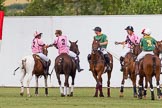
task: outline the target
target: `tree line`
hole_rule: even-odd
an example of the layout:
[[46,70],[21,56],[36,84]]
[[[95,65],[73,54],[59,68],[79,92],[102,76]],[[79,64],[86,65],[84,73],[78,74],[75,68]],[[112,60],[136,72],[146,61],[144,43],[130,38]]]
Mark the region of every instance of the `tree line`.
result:
[[[16,15],[35,16],[56,16],[75,15],[128,15],[147,14],[161,14],[162,12],[162,0],[32,0],[32,2],[25,6],[23,10],[24,11],[19,11],[15,12],[15,14],[7,14],[10,15]],[[6,8],[3,5],[3,1],[5,0],[1,0],[0,4],[1,8],[1,10]],[[10,11],[6,9],[5,12]]]

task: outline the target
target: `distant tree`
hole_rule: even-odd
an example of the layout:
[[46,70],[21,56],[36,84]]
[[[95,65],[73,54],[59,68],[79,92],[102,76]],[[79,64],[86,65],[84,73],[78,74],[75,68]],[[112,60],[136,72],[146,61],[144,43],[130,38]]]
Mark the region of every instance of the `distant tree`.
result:
[[36,16],[41,15],[48,16],[53,16],[72,15],[126,15],[145,14],[161,14],[162,12],[162,6],[159,4],[162,4],[161,0],[32,0],[32,1],[27,7],[24,12],[24,15],[32,15]]
[[1,10],[5,11],[4,2],[6,0],[0,0],[0,10]]

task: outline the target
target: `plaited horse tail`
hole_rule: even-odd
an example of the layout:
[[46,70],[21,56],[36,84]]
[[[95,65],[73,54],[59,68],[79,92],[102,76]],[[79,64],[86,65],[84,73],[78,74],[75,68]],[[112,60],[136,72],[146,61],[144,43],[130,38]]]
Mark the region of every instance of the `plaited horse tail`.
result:
[[153,62],[153,74],[155,74],[156,70],[156,58],[154,57],[152,58]]
[[22,69],[24,69],[25,74],[26,72],[26,59],[25,59],[23,60],[22,61]]

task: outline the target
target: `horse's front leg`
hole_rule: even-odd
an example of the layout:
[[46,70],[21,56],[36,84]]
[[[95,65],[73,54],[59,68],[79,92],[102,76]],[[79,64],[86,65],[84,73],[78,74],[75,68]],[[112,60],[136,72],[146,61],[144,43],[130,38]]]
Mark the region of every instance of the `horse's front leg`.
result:
[[137,75],[133,74],[132,73],[131,78],[133,86],[133,94],[135,98],[137,98],[137,94],[136,85],[136,76]]
[[107,82],[107,96],[110,97],[111,97],[110,94],[110,82],[111,76],[111,72],[107,72],[108,81]]
[[124,97],[123,93],[124,91],[124,82],[125,84],[124,76],[121,83],[120,94],[119,96],[122,97]]
[[98,80],[99,80],[98,84],[100,93],[100,97],[104,97],[102,89],[102,72],[104,71],[101,71],[98,76]]
[[96,81],[96,89],[94,97],[98,97],[98,91],[99,87],[98,86],[98,82],[99,82],[97,77],[97,73],[93,72],[92,71],[93,75],[93,76]]
[[35,75],[36,84],[35,91],[35,96],[38,96],[38,76]]
[[45,96],[48,96],[48,87],[47,83],[48,75],[44,75],[45,87]]
[[138,98],[141,99],[142,99],[142,94],[143,82],[143,75],[140,75],[139,73],[139,80],[138,85],[139,83],[138,92]]

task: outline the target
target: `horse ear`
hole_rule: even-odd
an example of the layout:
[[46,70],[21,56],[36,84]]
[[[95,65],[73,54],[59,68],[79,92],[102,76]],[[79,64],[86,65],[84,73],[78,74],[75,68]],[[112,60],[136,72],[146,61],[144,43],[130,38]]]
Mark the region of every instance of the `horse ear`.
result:
[[72,43],[70,40],[68,41],[71,43]]
[[75,43],[77,43],[79,41],[77,40]]

